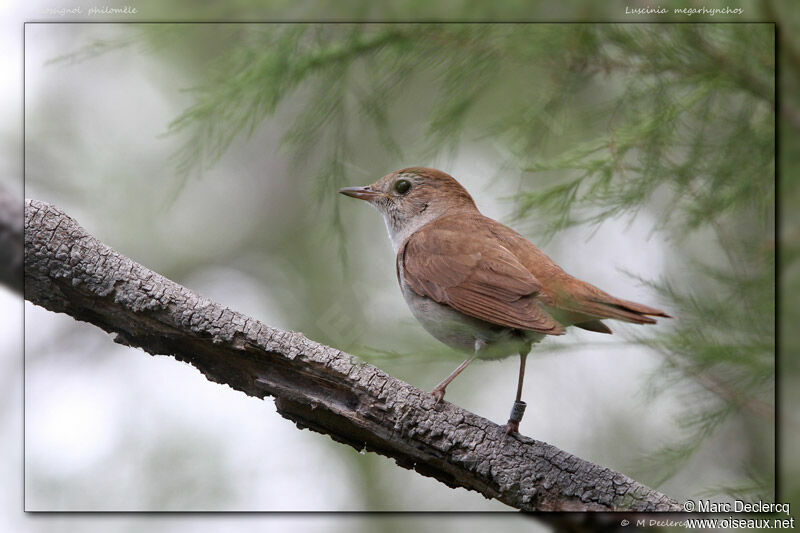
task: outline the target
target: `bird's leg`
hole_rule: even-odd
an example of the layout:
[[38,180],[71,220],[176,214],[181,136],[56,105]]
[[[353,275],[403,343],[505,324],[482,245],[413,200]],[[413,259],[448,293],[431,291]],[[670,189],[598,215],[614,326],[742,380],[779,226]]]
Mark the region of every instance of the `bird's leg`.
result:
[[432,390],[432,394],[436,400],[437,405],[442,400],[445,394],[445,390],[449,383],[463,371],[477,356],[477,353],[464,362]]
[[449,383],[463,371],[478,355],[479,351],[485,344],[484,341],[476,340],[475,345],[475,351],[474,355],[465,361],[458,367],[446,378],[441,382],[432,390],[432,394],[436,400],[436,404],[440,403],[445,394],[445,390]]
[[530,344],[527,347],[520,351],[520,366],[516,399],[512,408],[510,416],[506,426],[506,434],[510,434],[519,430],[519,424],[524,415],[526,404],[521,398],[526,360],[528,354],[530,350]]

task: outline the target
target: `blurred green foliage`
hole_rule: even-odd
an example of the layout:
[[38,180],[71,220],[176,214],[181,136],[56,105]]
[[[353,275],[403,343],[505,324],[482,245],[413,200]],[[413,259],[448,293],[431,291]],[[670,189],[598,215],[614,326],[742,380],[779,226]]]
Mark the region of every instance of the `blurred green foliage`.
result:
[[[599,225],[613,217],[631,218],[646,210],[657,222],[653,228],[676,243],[664,279],[643,279],[662,294],[677,325],[656,338],[638,339],[663,354],[663,367],[649,385],[654,392],[677,387],[685,401],[681,434],[643,462],[645,481],[661,483],[679,470],[694,453],[719,445],[734,427],[743,441],[737,464],[728,465],[737,482],[708,490],[751,499],[774,497],[775,351],[775,27],[770,24],[575,24],[340,24],[238,25],[209,35],[189,26],[141,28],[147,43],[161,45],[193,31],[210,62],[193,67],[203,81],[192,89],[193,104],[172,122],[169,131],[185,140],[175,159],[181,187],[194,174],[213,165],[237,140],[250,137],[268,117],[287,123],[284,143],[297,175],[311,176],[314,195],[335,236],[344,238],[335,189],[352,183],[352,168],[370,168],[379,159],[388,171],[449,153],[452,158],[468,144],[489,139],[506,157],[493,179],[515,180],[520,192],[508,201],[516,221],[549,238],[574,225]],[[785,98],[778,109],[787,121],[780,133],[798,129],[798,47],[788,32],[781,32],[781,52],[786,71],[781,88]],[[786,285],[798,288],[798,217],[789,212],[781,266],[788,270]],[[787,136],[783,150],[781,192],[797,198],[798,153]],[[790,301],[786,308],[797,318],[796,302]],[[324,280],[319,264],[307,266]],[[797,346],[796,331],[786,338]]]
[[[664,354],[663,374],[656,381],[686,388],[685,436],[667,444],[649,462],[663,482],[725,424],[744,425],[756,431],[740,469],[743,484],[726,488],[741,495],[744,485],[755,491],[748,496],[768,498],[772,494],[773,468],[775,292],[774,263],[775,142],[774,29],[770,24],[712,25],[675,25],[341,24],[255,27],[219,59],[208,82],[196,90],[196,103],[172,123],[171,131],[187,136],[177,164],[181,175],[213,163],[239,135],[248,135],[294,93],[303,92],[308,98],[284,138],[300,170],[312,169],[319,199],[326,199],[347,182],[347,164],[356,158],[355,131],[371,128],[387,158],[425,160],[450,149],[454,154],[464,140],[489,134],[510,153],[504,172],[518,176],[521,192],[513,198],[517,220],[532,222],[550,236],[573,224],[593,224],[646,209],[657,216],[656,228],[679,241],[690,241],[694,231],[711,231],[710,244],[722,257],[687,245],[685,256],[674,260],[691,270],[677,285],[669,280],[649,280],[664,296],[679,322],[674,330],[647,342]],[[406,93],[422,86],[434,98],[419,100],[426,122],[394,125],[393,111]]]

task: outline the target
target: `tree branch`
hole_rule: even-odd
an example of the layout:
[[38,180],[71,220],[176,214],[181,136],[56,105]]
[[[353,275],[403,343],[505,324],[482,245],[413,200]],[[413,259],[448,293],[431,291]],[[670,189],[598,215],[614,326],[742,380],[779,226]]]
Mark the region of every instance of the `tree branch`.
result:
[[301,427],[327,434],[334,440],[394,458],[398,465],[435,478],[451,487],[464,487],[522,510],[573,510],[680,511],[678,502],[623,475],[581,459],[545,443],[522,436],[506,437],[502,427],[449,403],[435,404],[430,394],[409,385],[341,351],[313,342],[299,333],[277,330],[200,296],[110,249],[93,237],[57,207],[28,199],[25,208],[25,297],[33,303],[95,325],[115,335],[116,342],[191,363],[209,379],[256,397],[273,396],[279,413]]

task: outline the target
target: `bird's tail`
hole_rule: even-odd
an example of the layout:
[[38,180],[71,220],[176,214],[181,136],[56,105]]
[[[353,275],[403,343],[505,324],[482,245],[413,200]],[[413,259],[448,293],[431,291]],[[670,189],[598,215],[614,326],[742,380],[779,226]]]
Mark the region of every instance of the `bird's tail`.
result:
[[564,302],[564,307],[569,310],[586,316],[586,321],[577,321],[575,325],[589,330],[601,332],[610,332],[606,326],[599,321],[599,319],[613,319],[640,324],[653,324],[657,322],[654,317],[673,318],[669,315],[658,309],[634,302],[616,298],[585,282],[576,296],[574,293],[570,302]]
[[596,313],[592,313],[604,318],[611,318],[639,324],[649,324],[656,323],[655,317],[673,318],[671,316],[660,310],[641,304],[608,296],[608,298],[594,298],[590,300],[589,304]]

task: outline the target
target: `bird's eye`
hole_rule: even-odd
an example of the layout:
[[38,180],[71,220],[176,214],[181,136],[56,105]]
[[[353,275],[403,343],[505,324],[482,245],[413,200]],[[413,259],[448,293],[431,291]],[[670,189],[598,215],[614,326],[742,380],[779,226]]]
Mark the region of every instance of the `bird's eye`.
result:
[[394,188],[397,193],[401,194],[405,194],[410,190],[411,186],[411,181],[404,179],[400,179],[394,184]]

